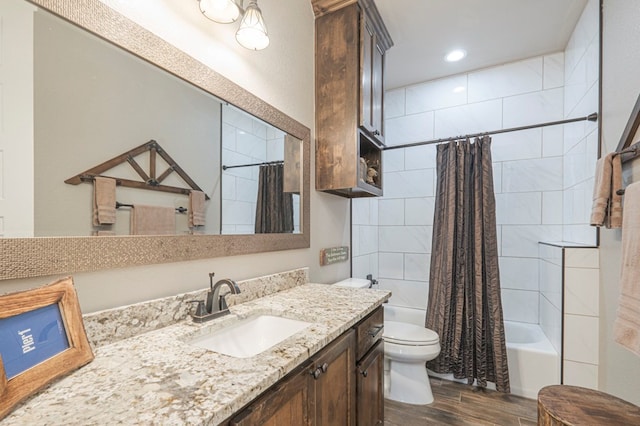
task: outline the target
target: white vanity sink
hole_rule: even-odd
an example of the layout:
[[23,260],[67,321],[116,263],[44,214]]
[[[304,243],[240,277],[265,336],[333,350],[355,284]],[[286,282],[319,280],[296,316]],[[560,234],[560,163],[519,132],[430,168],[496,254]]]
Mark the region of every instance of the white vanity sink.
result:
[[188,342],[189,344],[238,358],[247,358],[258,354],[282,341],[309,326],[312,323],[271,315],[259,315],[236,321],[228,326],[211,332],[205,335],[196,337]]

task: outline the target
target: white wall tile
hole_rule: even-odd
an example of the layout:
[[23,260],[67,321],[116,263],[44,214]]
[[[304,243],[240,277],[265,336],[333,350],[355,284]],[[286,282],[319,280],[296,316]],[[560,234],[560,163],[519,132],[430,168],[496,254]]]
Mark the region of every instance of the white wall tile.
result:
[[492,135],[491,152],[493,162],[513,160],[532,159],[542,157],[542,128],[522,131]]
[[564,52],[560,52],[553,54],[544,56],[544,67],[543,88],[548,89],[560,87],[564,86]]
[[378,204],[379,218],[379,225],[404,225],[404,207],[405,203],[403,199],[381,199]]
[[[359,256],[352,256],[352,276],[359,278],[365,278],[368,273],[370,273],[370,255],[363,255]],[[377,277],[377,273],[375,276]]]
[[398,149],[394,150],[389,150],[383,151],[383,167],[384,173],[400,171],[404,171],[404,159],[405,157],[403,149]]
[[517,225],[502,225],[502,256],[511,257],[523,257],[538,258],[538,241],[559,241],[562,236],[562,226],[556,225],[527,225],[523,226]]
[[404,200],[405,206],[404,212],[406,225],[433,225],[434,215],[435,197],[424,197],[422,198],[409,198]]
[[542,224],[563,224],[563,195],[562,191],[547,191],[542,193]]
[[563,366],[563,384],[567,385],[584,387],[591,389],[598,390],[598,366],[596,365],[571,361],[565,360]]
[[497,224],[521,225],[537,224],[541,224],[542,220],[542,194],[539,192],[525,192],[521,193],[504,193],[495,195],[496,205],[496,220]]
[[368,198],[356,198],[351,200],[352,206],[352,225],[370,225],[371,207]]
[[390,146],[408,143],[430,140],[434,138],[434,112],[426,112],[411,115],[392,118],[386,120],[385,135],[385,141],[386,145]]
[[379,268],[379,277],[386,279],[397,279],[402,280],[404,277],[404,255],[400,253],[380,252],[378,260]]
[[563,307],[563,270],[562,266],[556,265],[550,262],[543,260],[539,260],[539,288],[541,293],[549,303],[553,305],[558,311],[562,311]]
[[548,191],[561,190],[563,187],[562,158],[558,157],[550,157],[550,158],[527,160],[511,161],[503,163],[502,180],[502,192],[517,192]]
[[434,137],[439,138],[452,137],[458,135],[463,135],[480,132],[489,131],[502,128],[502,99],[494,100],[439,110],[435,112],[435,128]]
[[566,314],[597,316],[599,315],[599,269],[575,268],[565,268],[565,292],[564,305]]
[[386,252],[407,253],[431,253],[431,247],[432,227],[428,226],[379,226],[379,245],[380,251]]
[[404,149],[405,161],[405,170],[422,169],[428,168],[432,169],[436,167],[436,158],[437,154],[435,145],[424,145],[421,146]]
[[599,248],[565,248],[565,266],[569,268],[599,268]]
[[430,254],[408,254],[404,254],[404,279],[415,281],[422,281],[426,282],[429,281],[430,263]]
[[542,129],[543,133],[543,157],[559,156],[563,155],[564,149],[564,125],[562,126],[552,126],[546,127]]
[[542,90],[543,82],[543,57],[537,57],[500,66],[469,73],[469,102],[472,103]]
[[492,167],[493,171],[494,189],[495,194],[503,192],[502,191],[502,163],[496,163],[494,162]]
[[385,173],[384,177],[385,183],[384,194],[385,198],[403,198],[424,197],[434,195],[434,169],[423,169],[421,170],[416,170],[399,172]]
[[405,91],[404,87],[399,89],[391,90],[384,92],[384,118],[388,119],[402,116],[406,114],[405,109]]
[[596,228],[588,225],[571,225],[565,224],[563,228],[563,238],[565,241],[588,245],[596,245]]
[[504,98],[503,109],[503,124],[505,128],[534,124],[550,121],[560,120],[564,118],[563,111],[563,88],[556,88],[533,93]]
[[[381,201],[377,198],[370,198],[369,201],[370,206],[369,210],[370,214],[369,221],[370,221],[370,225],[378,226],[379,224],[379,201]],[[298,205],[299,207],[299,203],[298,201]],[[294,202],[295,204],[295,199]]]
[[538,291],[539,269],[538,260],[533,258],[525,258],[499,257],[500,283],[502,289],[516,289],[523,290]]
[[428,294],[428,284],[424,282],[411,281],[380,279],[380,289],[386,290],[390,290],[392,293],[389,303],[395,306],[400,306],[409,307],[426,310]]
[[540,326],[556,351],[560,353],[562,349],[562,311],[549,302],[543,295],[540,295],[540,315],[539,313]]
[[598,364],[599,358],[599,318],[595,317],[579,316],[576,315],[564,314],[564,354],[565,360],[575,361],[593,364]]
[[[463,105],[467,103],[467,74],[461,74],[455,76],[444,78],[406,87],[406,115],[446,108],[449,107]],[[463,88],[464,90],[458,89]]]
[[368,254],[372,254],[378,252],[379,248],[378,226],[359,226],[360,230],[359,235],[359,251],[358,255]]
[[538,292],[530,291],[506,289],[502,289],[501,294],[502,299],[503,315],[504,320],[538,324],[539,320],[539,314],[538,316],[539,307]]
[[241,178],[236,178],[236,199],[240,201],[244,201],[252,203],[257,203],[258,182],[254,180],[245,179]]

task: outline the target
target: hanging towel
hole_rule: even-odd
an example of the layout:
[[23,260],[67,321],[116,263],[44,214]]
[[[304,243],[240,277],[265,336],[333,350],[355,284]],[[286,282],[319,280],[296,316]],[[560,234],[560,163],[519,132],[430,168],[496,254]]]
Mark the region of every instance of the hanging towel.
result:
[[191,229],[195,226],[201,226],[206,224],[205,215],[205,194],[201,191],[191,191],[189,195],[189,204],[188,215],[189,223],[188,225]]
[[130,235],[176,235],[175,210],[173,207],[165,207],[142,205],[134,205],[131,210],[131,222]]
[[612,163],[611,190],[611,195],[609,208],[608,221],[606,224],[607,228],[621,228],[623,219],[622,196],[617,194],[618,190],[622,189],[622,157],[619,155],[614,155],[611,161]]
[[96,176],[94,179],[94,198],[93,221],[93,225],[96,226],[106,224],[114,224],[116,220],[116,183],[115,179]]
[[622,186],[621,160],[620,156],[615,153],[610,153],[605,156],[600,158],[596,164],[596,172],[594,185],[592,211],[590,222],[592,226],[605,226],[608,228],[620,228],[622,224],[622,209],[621,196],[616,193]]
[[640,357],[640,255],[640,213],[640,181],[628,186],[625,191],[625,209],[631,214],[626,214],[623,219],[622,230],[622,255],[621,278],[621,291],[616,319],[614,323],[614,340]]

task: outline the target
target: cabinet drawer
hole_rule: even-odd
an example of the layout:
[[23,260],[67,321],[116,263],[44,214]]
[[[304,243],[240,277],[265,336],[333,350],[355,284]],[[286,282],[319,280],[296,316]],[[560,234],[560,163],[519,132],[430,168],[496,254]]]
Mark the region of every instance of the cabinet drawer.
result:
[[384,323],[384,314],[383,307],[381,306],[358,324],[356,329],[357,339],[357,344],[356,359],[360,360],[376,342],[382,338]]

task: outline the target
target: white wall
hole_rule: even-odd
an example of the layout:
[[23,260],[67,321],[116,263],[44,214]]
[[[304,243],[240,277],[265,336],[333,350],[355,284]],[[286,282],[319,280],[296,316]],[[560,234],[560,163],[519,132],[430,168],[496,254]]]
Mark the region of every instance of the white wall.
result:
[[[640,33],[640,8],[637,2],[628,0],[604,0],[603,33],[602,106],[602,154],[615,150],[640,91],[640,51],[639,47]],[[599,381],[600,389],[636,404],[640,404],[640,359],[613,341],[612,329],[615,318],[620,290],[621,238],[620,231],[603,229],[600,233],[600,269],[601,273],[600,302],[600,358]]]
[[[235,26],[215,24],[203,17],[198,10],[196,2],[175,0],[125,2],[110,0],[105,2],[184,50],[279,109],[312,129],[311,150],[311,249],[306,249],[155,265],[87,273],[74,274],[83,313],[202,288],[208,286],[208,272],[215,271],[218,277],[227,276],[237,279],[243,279],[301,267],[310,266],[310,281],[325,283],[334,282],[349,276],[349,263],[340,263],[320,268],[318,258],[319,250],[324,247],[349,245],[350,225],[348,200],[314,191],[314,141],[313,137],[314,117],[314,19],[311,5],[308,1],[286,0],[262,0],[260,4],[270,32],[271,44],[265,51],[255,52],[247,50],[237,44],[234,37]],[[0,282],[0,293],[41,285],[50,281],[55,277],[41,277],[27,280],[9,280]]]

